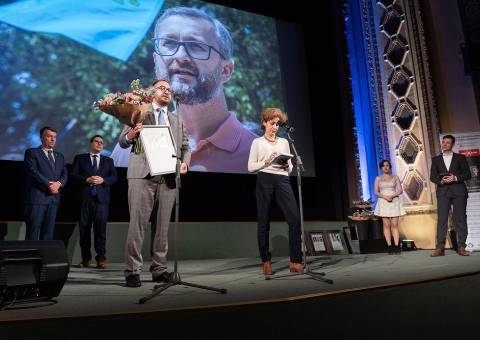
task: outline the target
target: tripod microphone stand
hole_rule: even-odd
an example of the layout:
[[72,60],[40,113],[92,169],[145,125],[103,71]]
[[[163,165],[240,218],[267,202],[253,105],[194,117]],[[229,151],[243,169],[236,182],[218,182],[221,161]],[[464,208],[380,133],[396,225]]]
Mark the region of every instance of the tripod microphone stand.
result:
[[138,303],[143,304],[164,291],[169,288],[177,285],[181,285],[218,292],[222,294],[226,294],[227,290],[222,288],[218,288],[191,283],[183,281],[182,280],[178,271],[178,256],[177,233],[179,221],[179,201],[181,182],[180,172],[181,160],[181,147],[183,140],[183,134],[179,117],[178,109],[180,104],[178,96],[175,96],[175,106],[177,114],[176,151],[176,155],[172,155],[172,157],[176,158],[176,177],[175,200],[175,211],[174,234],[174,270],[171,278],[169,282],[159,285],[155,285],[152,293],[147,296],[140,299]]
[[333,284],[333,280],[322,277],[326,274],[322,272],[313,272],[309,267],[307,261],[305,238],[303,209],[301,173],[304,171],[303,163],[300,156],[295,148],[294,141],[291,136],[289,132],[293,132],[293,127],[283,123],[282,127],[284,127],[286,131],[287,137],[295,158],[296,162],[297,179],[298,193],[299,204],[300,218],[301,234],[302,246],[303,262],[304,268],[302,272],[297,272],[286,274],[281,275],[277,275],[273,277],[269,276],[265,276],[266,280],[295,276],[302,275],[306,275],[315,280],[325,282],[329,284]]

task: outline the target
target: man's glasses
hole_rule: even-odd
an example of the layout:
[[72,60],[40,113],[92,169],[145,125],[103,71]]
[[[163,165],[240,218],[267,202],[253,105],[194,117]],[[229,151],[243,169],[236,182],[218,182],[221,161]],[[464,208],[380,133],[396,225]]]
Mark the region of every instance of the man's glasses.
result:
[[201,60],[208,60],[211,54],[211,50],[216,52],[222,57],[220,58],[226,59],[222,53],[214,47],[205,43],[200,42],[196,41],[178,41],[173,39],[163,38],[155,38],[151,40],[153,40],[155,52],[162,56],[172,56],[176,54],[180,47],[180,46],[184,46],[187,53],[191,58]]
[[167,88],[164,86],[160,86],[155,88],[165,93],[170,93],[168,94],[172,93],[171,89]]

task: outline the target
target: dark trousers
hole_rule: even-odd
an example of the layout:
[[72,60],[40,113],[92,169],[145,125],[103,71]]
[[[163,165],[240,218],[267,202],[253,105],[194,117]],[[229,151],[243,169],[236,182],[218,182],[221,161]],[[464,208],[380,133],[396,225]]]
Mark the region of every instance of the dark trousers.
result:
[[467,195],[458,195],[449,191],[445,195],[437,196],[437,211],[438,215],[437,226],[437,232],[436,249],[443,249],[445,246],[445,240],[448,228],[448,216],[450,211],[450,207],[453,206],[453,217],[457,240],[458,247],[466,247],[466,241],[468,233],[466,218]]
[[289,240],[290,262],[302,263],[301,246],[301,230],[299,212],[297,204],[290,182],[290,178],[287,176],[258,172],[257,176],[256,189],[256,196],[258,223],[257,235],[260,254],[262,262],[268,261],[272,258],[269,249],[269,239],[270,223],[269,218],[271,206],[274,196],[289,226]]
[[93,224],[94,240],[94,246],[96,254],[97,254],[95,258],[97,261],[106,259],[106,224],[108,217],[109,208],[108,204],[103,204],[97,203],[96,197],[88,197],[82,201],[79,223],[80,243],[82,259],[89,260],[92,258],[91,251],[91,230]]
[[25,206],[25,211],[26,233],[25,240],[53,240],[54,229],[58,205],[52,204],[44,204],[40,205],[30,204]]

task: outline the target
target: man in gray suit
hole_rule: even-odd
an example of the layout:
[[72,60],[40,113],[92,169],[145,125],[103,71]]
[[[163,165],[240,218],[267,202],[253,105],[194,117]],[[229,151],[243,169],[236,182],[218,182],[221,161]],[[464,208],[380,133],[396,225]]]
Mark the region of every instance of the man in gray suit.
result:
[[[143,122],[133,127],[125,126],[119,138],[119,143],[122,148],[127,148],[133,145],[128,164],[127,176],[128,182],[128,199],[130,218],[125,257],[126,267],[125,271],[126,283],[128,287],[141,287],[140,274],[142,270],[143,262],[141,252],[145,231],[145,227],[149,222],[151,216],[156,216],[151,226],[156,229],[153,245],[152,264],[150,268],[153,282],[168,282],[171,278],[171,273],[167,272],[166,256],[168,249],[168,231],[170,219],[175,199],[175,174],[170,174],[158,176],[151,176],[144,151],[134,152],[136,143],[141,143],[137,137],[142,129],[143,125],[169,125],[176,143],[181,143],[181,158],[180,174],[186,174],[190,160],[190,151],[187,134],[182,121],[166,109],[172,99],[172,95],[169,83],[163,80],[157,80],[153,85],[157,90],[152,104],[147,113]],[[178,136],[178,124],[181,124],[181,135]],[[158,210],[153,211],[154,207]]]
[[448,223],[448,216],[451,206],[453,206],[453,217],[457,236],[458,254],[462,256],[467,256],[470,254],[465,250],[468,231],[466,217],[466,210],[468,194],[465,181],[470,179],[471,175],[467,161],[465,156],[452,151],[455,140],[454,136],[450,135],[445,135],[442,140],[442,154],[432,158],[430,180],[437,185],[436,195],[437,197],[437,212],[438,216],[437,225],[437,233],[436,248],[431,255],[433,257],[444,256],[444,249]]

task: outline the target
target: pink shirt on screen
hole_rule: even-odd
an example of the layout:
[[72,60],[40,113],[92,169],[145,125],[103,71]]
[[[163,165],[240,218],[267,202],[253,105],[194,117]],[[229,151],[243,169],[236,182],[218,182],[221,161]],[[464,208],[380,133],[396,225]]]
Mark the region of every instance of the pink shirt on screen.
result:
[[237,119],[234,113],[230,113],[230,115],[220,127],[209,137],[198,142],[196,148],[192,153],[190,165],[190,170],[195,171],[224,172],[231,173],[248,173],[247,166],[251,143],[257,136],[242,125]]

